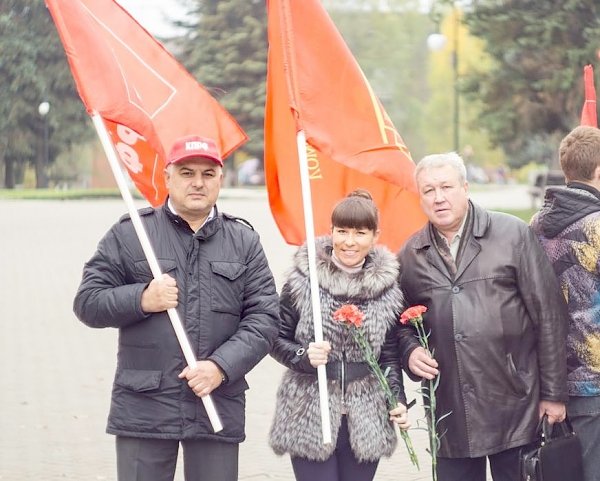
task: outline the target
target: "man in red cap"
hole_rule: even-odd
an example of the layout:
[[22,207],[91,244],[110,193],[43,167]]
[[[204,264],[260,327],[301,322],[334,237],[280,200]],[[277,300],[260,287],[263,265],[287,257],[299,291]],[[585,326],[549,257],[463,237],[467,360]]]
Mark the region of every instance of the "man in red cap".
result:
[[165,170],[165,177],[169,193],[168,206],[188,223],[195,232],[201,227],[213,211],[219,194],[223,178],[222,168],[223,162],[213,140],[196,136],[189,136],[176,141],[167,159]]
[[[183,449],[185,479],[197,481],[235,481],[238,475],[238,445],[244,438],[246,374],[269,352],[278,331],[278,301],[273,278],[257,234],[246,221],[217,211],[216,204],[223,178],[223,162],[214,140],[190,135],[176,141],[167,159],[165,173],[169,196],[163,207],[141,209],[140,214],[164,274],[159,280],[153,277],[129,217],[125,216],[102,238],[97,251],[84,268],[83,277],[74,302],[74,310],[81,321],[91,327],[119,327],[119,352],[107,432],[116,436],[118,481],[158,481],[173,479],[180,443]],[[177,308],[198,362],[194,369],[189,369],[174,334],[166,310]],[[200,398],[210,393],[223,425],[223,431],[214,434]]]

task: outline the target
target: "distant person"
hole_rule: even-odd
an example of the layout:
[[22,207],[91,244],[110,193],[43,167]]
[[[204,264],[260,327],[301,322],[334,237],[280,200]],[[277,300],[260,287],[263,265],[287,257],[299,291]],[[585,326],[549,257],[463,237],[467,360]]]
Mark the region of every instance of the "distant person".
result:
[[[184,473],[186,481],[233,481],[238,479],[238,445],[244,440],[245,376],[270,350],[278,331],[278,301],[273,278],[257,234],[247,222],[219,211],[216,206],[222,180],[222,160],[213,140],[190,135],[175,142],[166,162],[165,175],[169,196],[163,207],[141,209],[140,214],[164,274],[159,280],[153,278],[129,216],[122,217],[101,240],[97,251],[85,266],[82,280],[74,301],[74,310],[80,320],[93,328],[115,327],[119,329],[118,359],[107,432],[116,435],[118,481],[160,481],[173,479],[180,443],[183,448]],[[170,308],[177,308],[198,362],[192,370],[188,368],[166,311]],[[214,434],[200,397],[210,393],[223,425],[223,431]]]
[[436,417],[439,421],[436,431],[441,438],[437,461],[438,481],[484,481],[486,477],[486,458],[489,462],[493,481],[514,481],[519,479],[519,449],[536,439],[536,427],[545,413],[551,423],[564,420],[567,395],[565,346],[567,322],[566,307],[550,264],[533,233],[526,223],[510,215],[487,211],[469,200],[465,165],[456,152],[426,156],[416,165],[415,178],[422,208],[429,220],[426,226],[407,241],[399,255],[402,288],[408,305],[425,305],[428,309],[423,317],[425,332],[430,332],[429,343],[434,353],[435,360],[418,343],[413,325],[401,326],[401,345],[404,365],[415,379],[433,379],[438,376]]
[[[270,444],[277,454],[289,453],[296,481],[369,481],[373,479],[380,457],[391,455],[397,442],[393,421],[406,430],[409,426],[397,342],[398,321],[404,306],[402,295],[397,284],[398,268],[396,259],[388,249],[376,244],[379,233],[377,209],[368,192],[359,189],[340,201],[332,212],[332,235],[316,239],[317,269],[322,314],[324,341],[315,343],[306,244],[295,254],[294,265],[282,290],[280,300],[281,327],[271,355],[288,368],[278,390],[275,416],[270,434]],[[383,369],[389,368],[388,380],[400,404],[388,413],[383,391],[347,327],[333,321],[333,313],[344,304],[354,304],[366,315],[363,324],[369,344]],[[327,370],[332,436],[332,444],[323,444],[321,424],[317,371],[318,365],[325,365]]]
[[547,187],[542,208],[532,221],[532,226],[552,263],[568,305],[570,320],[567,348],[567,359],[569,399],[567,407],[567,413],[582,443],[585,481],[600,481],[600,242],[600,129],[582,126],[576,128],[562,140],[559,150],[560,165],[567,181],[567,187]]
[[249,185],[259,185],[264,184],[264,172],[261,171],[261,167],[260,162],[258,158],[250,158],[243,162],[239,167],[237,172],[238,178],[238,185],[246,186]]

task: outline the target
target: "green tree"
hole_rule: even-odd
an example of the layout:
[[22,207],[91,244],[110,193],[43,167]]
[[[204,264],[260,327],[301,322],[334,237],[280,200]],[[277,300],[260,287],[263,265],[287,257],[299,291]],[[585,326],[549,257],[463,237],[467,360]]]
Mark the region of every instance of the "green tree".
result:
[[4,187],[12,188],[22,180],[24,172],[28,165],[36,167],[36,187],[48,187],[47,167],[44,163],[43,144],[43,120],[38,111],[39,104],[44,101],[50,102],[50,110],[46,118],[49,128],[49,162],[53,161],[60,152],[69,147],[69,142],[83,141],[91,136],[90,124],[85,122],[85,110],[77,96],[62,46],[51,18],[43,3],[38,0],[4,0],[0,5],[0,76],[3,80],[3,87],[0,92],[0,165],[4,165]]
[[[438,29],[445,41],[442,47],[429,53],[429,78],[430,94],[424,107],[427,120],[426,130],[429,134],[428,141],[429,152],[440,152],[456,150],[464,157],[465,161],[483,166],[497,165],[505,161],[502,150],[491,146],[488,134],[477,119],[482,109],[482,101],[477,98],[465,98],[462,85],[464,80],[473,70],[485,71],[491,67],[491,60],[483,50],[483,42],[470,34],[462,20],[464,14],[458,6],[451,8],[441,6],[438,12],[440,16]],[[458,114],[454,111],[458,106]]]
[[467,94],[482,101],[484,106],[478,120],[488,131],[493,144],[503,147],[512,166],[520,166],[532,161],[550,161],[555,158],[558,140],[577,124],[583,97],[582,76],[583,66],[596,60],[600,30],[600,4],[595,0],[479,0],[465,18],[471,33],[484,40],[486,50],[493,59],[491,68],[473,72],[465,79],[464,89]]
[[247,152],[262,159],[267,47],[266,9],[264,0],[188,0],[189,10],[186,21],[175,22],[177,26],[187,31],[177,42],[176,55],[186,67],[236,119],[251,139],[243,148]]

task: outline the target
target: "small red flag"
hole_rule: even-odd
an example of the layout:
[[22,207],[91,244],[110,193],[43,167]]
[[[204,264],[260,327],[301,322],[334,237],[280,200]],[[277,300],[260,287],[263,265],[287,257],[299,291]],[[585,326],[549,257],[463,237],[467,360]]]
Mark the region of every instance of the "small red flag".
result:
[[165,154],[177,138],[187,135],[197,134],[214,139],[224,158],[247,140],[247,136],[232,117],[219,104],[186,70],[177,60],[118,4],[112,0],[46,0],[66,52],[79,94],[89,113],[97,112],[103,118],[122,161],[140,192],[154,206],[162,204],[167,194],[163,176]]
[[407,238],[425,223],[426,219],[420,208],[413,179],[414,165],[409,152],[332,21],[318,0],[268,0],[268,27],[269,49],[267,77],[267,97],[265,117],[265,171],[271,210],[281,232],[287,243],[298,245],[305,240],[304,222],[296,140],[297,131],[304,130],[307,140],[307,149],[316,235],[330,232],[330,214],[335,203],[357,187],[369,190],[380,210],[382,232],[380,241],[397,250]]
[[586,65],[584,68],[584,82],[585,98],[581,116],[580,125],[587,126],[598,127],[597,122],[597,114],[596,93],[594,83],[594,74],[592,65]]

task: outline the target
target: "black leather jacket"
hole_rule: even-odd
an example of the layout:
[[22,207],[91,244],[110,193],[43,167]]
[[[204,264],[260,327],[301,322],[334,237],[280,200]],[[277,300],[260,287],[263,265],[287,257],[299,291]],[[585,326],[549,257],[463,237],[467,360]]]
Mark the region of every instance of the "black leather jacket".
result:
[[[525,223],[514,217],[472,206],[473,223],[472,231],[463,233],[465,243],[455,278],[451,274],[433,244],[429,224],[413,236],[399,254],[402,276],[401,285],[409,305],[425,305],[428,309],[424,316],[425,332],[431,331],[429,341],[440,369],[439,387],[436,392],[438,417],[451,413],[439,423],[438,432],[442,433],[440,457],[480,457],[526,444],[535,438],[539,400],[564,402],[568,399],[566,385],[566,339],[568,316],[563,296],[551,266],[530,228]],[[418,345],[413,326],[401,327],[401,342],[405,367],[409,355]]]

